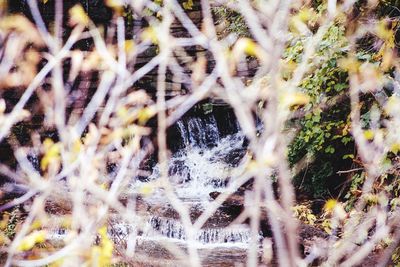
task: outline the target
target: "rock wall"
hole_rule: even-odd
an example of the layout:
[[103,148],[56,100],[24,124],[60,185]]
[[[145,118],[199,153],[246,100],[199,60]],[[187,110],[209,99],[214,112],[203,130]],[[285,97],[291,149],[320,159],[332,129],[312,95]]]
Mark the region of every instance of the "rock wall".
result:
[[[64,1],[64,39],[68,37],[71,30],[68,26],[68,15],[67,10],[76,4],[81,4],[91,19],[97,24],[105,26],[105,30],[112,25],[114,21],[111,10],[106,6],[102,0],[73,0],[71,1]],[[190,76],[192,63],[200,56],[207,58],[207,70],[210,74],[215,65],[212,55],[202,47],[198,46],[188,46],[179,51],[174,51],[174,55],[184,72]],[[167,96],[173,96],[179,94],[186,94],[190,89],[190,79],[180,79],[176,77],[168,70],[166,82]],[[126,19],[126,39],[133,39],[137,38],[138,33],[148,26],[146,18],[144,14],[134,14],[133,19]],[[157,70],[157,67],[149,73],[135,84],[135,87],[144,88],[149,92],[155,94]],[[39,0],[39,9],[46,24],[49,25],[54,21],[55,5],[55,1],[48,1],[45,3]],[[202,14],[200,1],[195,0],[190,9],[186,9],[187,15],[198,28],[201,29],[202,23]],[[9,0],[9,8],[12,13],[22,13],[32,19],[31,13],[27,0]],[[149,62],[157,53],[157,46],[151,46],[137,57],[135,65],[131,68],[137,69]],[[239,65],[237,75],[241,77],[252,77],[257,67],[257,63],[254,59]],[[171,30],[172,35],[176,37],[191,37],[184,26],[176,18],[172,25]],[[83,91],[87,91],[83,86],[93,83],[92,88],[97,88],[97,83],[90,77],[80,77],[83,81],[77,81],[78,87],[73,89]],[[92,40],[88,39],[79,42],[75,47],[82,50],[90,50],[93,44]],[[66,74],[69,69],[67,61],[65,67]],[[182,5],[185,0],[178,0]]]

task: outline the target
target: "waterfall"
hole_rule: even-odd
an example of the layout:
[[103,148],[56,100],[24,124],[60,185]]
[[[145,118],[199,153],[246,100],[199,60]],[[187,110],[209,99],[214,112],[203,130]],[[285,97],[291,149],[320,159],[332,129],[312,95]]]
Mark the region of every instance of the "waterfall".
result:
[[[201,229],[195,233],[195,240],[199,245],[214,244],[221,244],[242,245],[246,244],[250,241],[251,235],[249,227],[244,225],[235,226],[224,228],[209,228]],[[140,235],[140,240],[156,239],[164,237],[165,238],[169,238],[174,240],[183,242],[187,240],[187,237],[183,225],[177,220],[169,218],[165,218],[156,216],[152,216],[144,225]],[[122,224],[115,224],[109,231],[110,236],[121,238],[127,238],[129,234],[131,234],[135,228],[130,225]]]
[[[229,184],[231,179],[237,178],[246,166],[245,147],[245,138],[240,131],[229,134],[221,134],[216,118],[210,114],[201,117],[195,116],[182,118],[175,124],[181,144],[180,148],[172,154],[168,164],[168,176],[176,194],[190,209],[191,220],[195,220],[207,207],[212,200],[210,192],[223,192]],[[142,201],[150,208],[137,215],[137,222],[133,224],[128,224],[118,219],[110,223],[108,230],[109,237],[117,243],[133,236],[137,245],[146,251],[150,249],[146,244],[151,247],[158,242],[177,242],[181,245],[187,244],[187,235],[181,222],[177,219],[180,215],[169,205],[162,189],[156,189],[152,195],[143,197]],[[195,245],[202,249],[211,249],[210,254],[214,252],[221,256],[225,248],[229,254],[232,249],[246,250],[251,238],[251,231],[247,225],[240,225],[228,226],[234,218],[228,219],[230,215],[224,212],[231,207],[224,206],[221,210],[215,213],[203,227],[194,233]],[[152,169],[151,175],[144,180],[136,178],[131,185],[131,189],[135,194],[147,183],[157,180],[160,176],[159,166],[156,164]],[[58,242],[62,242],[70,231],[60,225],[55,225],[54,231],[50,232],[49,239]],[[37,158],[33,156],[30,160],[33,166],[38,165]]]
[[[223,192],[229,184],[231,179],[237,178],[246,166],[245,161],[245,138],[240,131],[229,134],[221,134],[216,118],[209,114],[205,116],[182,117],[175,125],[180,144],[178,150],[173,153],[168,163],[168,176],[176,194],[190,209],[191,219],[195,220],[207,207],[212,200],[210,192]],[[116,242],[127,240],[129,236],[134,236],[137,243],[163,241],[184,243],[188,240],[185,229],[179,220],[177,212],[169,205],[162,189],[156,189],[152,195],[144,197],[142,201],[146,202],[151,209],[138,216],[138,224],[127,224],[119,219],[110,224],[108,231],[109,236]],[[211,217],[209,223],[194,233],[195,245],[204,248],[211,246],[212,248],[223,247],[246,249],[251,237],[250,230],[247,225],[237,225],[225,227],[234,219],[228,219],[229,215],[223,212],[231,207],[225,207]],[[133,192],[138,192],[142,186],[149,182],[156,181],[160,176],[159,164],[156,164],[152,169],[151,175],[144,180],[138,178],[131,184]],[[51,239],[57,242],[63,240],[69,231],[59,226],[51,235]],[[32,164],[37,165],[36,161],[32,159]],[[237,122],[228,122],[232,125]]]
[[177,124],[179,131],[180,135],[182,138],[184,147],[188,147],[190,143],[189,140],[189,136],[188,131],[187,131],[185,126],[182,120],[178,120],[177,123]]
[[[224,187],[228,184],[230,177],[240,170],[237,165],[243,157],[245,151],[243,147],[244,138],[241,133],[237,133],[220,138],[216,124],[214,119],[202,120],[198,118],[189,119],[186,125],[182,122],[178,122],[178,128],[182,137],[182,141],[186,146],[171,156],[168,166],[168,173],[170,181],[175,187],[177,196],[186,199],[208,200],[210,192],[217,191],[222,191]],[[153,171],[149,178],[150,181],[155,180],[160,177],[159,165],[155,165]],[[137,182],[135,186],[142,186],[142,182]]]
[[215,117],[211,115],[206,117],[197,117],[195,116],[178,120],[177,125],[181,139],[185,148],[192,147],[204,148],[211,147],[217,145],[218,141],[220,140],[220,136]]
[[[250,239],[251,233],[249,228],[245,226],[236,226],[238,227],[220,228],[212,228],[200,229],[195,235],[195,240],[201,244],[206,244],[237,243],[248,243]],[[157,235],[175,239],[184,240],[187,238],[184,229],[182,225],[179,221],[173,219],[157,217],[155,216],[150,219],[149,223],[149,227],[143,235],[145,237]]]
[[[206,245],[210,244],[219,245],[246,246],[251,238],[251,232],[249,227],[245,225],[237,225],[235,226],[220,228],[207,228],[201,229],[195,233],[194,238],[198,245]],[[176,241],[177,242],[185,242],[187,238],[183,225],[177,220],[169,218],[165,218],[156,216],[152,216],[145,223],[137,236],[137,241],[150,240],[156,240],[160,238],[168,238]],[[108,230],[108,235],[117,242],[121,240],[127,239],[130,234],[139,229],[138,227],[133,225],[120,223],[114,223]],[[54,242],[60,242],[68,235],[70,231],[61,227],[49,232],[48,239]]]

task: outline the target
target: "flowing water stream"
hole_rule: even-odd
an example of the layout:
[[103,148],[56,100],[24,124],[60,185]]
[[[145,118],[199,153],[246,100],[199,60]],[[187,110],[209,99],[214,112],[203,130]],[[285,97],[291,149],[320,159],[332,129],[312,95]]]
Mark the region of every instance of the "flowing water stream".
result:
[[[221,123],[217,121],[213,114],[202,115],[200,116],[193,115],[184,117],[173,126],[176,132],[173,142],[172,153],[168,165],[168,178],[178,199],[189,209],[192,223],[204,212],[213,200],[209,194],[224,191],[234,177],[238,177],[243,170],[247,159],[245,139],[235,121],[231,130],[222,134]],[[176,258],[164,248],[166,243],[173,244],[184,249],[187,249],[187,235],[183,226],[179,219],[179,215],[170,205],[163,189],[157,188],[151,195],[141,198],[142,205],[149,207],[145,213],[141,215],[140,225],[126,224],[117,219],[111,226],[108,233],[117,242],[127,243],[129,238],[135,238],[134,252],[144,256],[146,260],[138,261],[138,265],[143,266],[163,265],[168,260],[172,260],[171,266],[182,266],[172,261]],[[197,247],[203,264],[207,266],[232,266],[240,262],[244,263],[251,236],[249,227],[245,225],[229,225],[234,219],[227,211],[232,207],[225,207],[226,209],[220,209],[212,215],[203,227],[194,234],[194,240],[191,245]],[[159,165],[155,164],[151,169],[151,175],[144,179],[134,178],[129,190],[135,194],[145,186],[157,182],[160,177]],[[53,239],[62,239],[66,230],[60,229],[54,233]],[[164,258],[164,263],[156,262]]]
[[[246,157],[245,139],[237,126],[228,134],[221,134],[217,121],[212,114],[184,117],[175,124],[178,138],[174,143],[178,147],[169,160],[168,169],[168,178],[173,186],[176,196],[189,208],[192,221],[196,220],[199,215],[207,208],[212,199],[209,193],[218,192],[223,192],[229,184],[230,180],[239,175],[245,165]],[[210,222],[206,223],[204,227],[195,233],[195,244],[191,244],[198,248],[204,264],[210,266],[233,265],[240,262],[245,262],[246,250],[250,241],[250,231],[248,225],[240,225],[228,226],[233,220],[229,215],[219,210],[210,218]],[[179,220],[179,216],[170,206],[162,189],[156,189],[154,193],[144,200],[150,205],[159,207],[154,211],[153,209],[142,230],[139,234],[139,244],[144,244],[140,250],[147,254],[154,255],[160,254],[160,248],[154,244],[166,242],[172,242],[182,247],[186,247],[187,237],[184,227]],[[147,183],[156,182],[160,175],[159,165],[155,165],[151,174],[146,181],[137,181],[131,185],[135,192]],[[117,232],[122,232],[124,236],[128,236],[131,231],[124,226],[119,225]]]

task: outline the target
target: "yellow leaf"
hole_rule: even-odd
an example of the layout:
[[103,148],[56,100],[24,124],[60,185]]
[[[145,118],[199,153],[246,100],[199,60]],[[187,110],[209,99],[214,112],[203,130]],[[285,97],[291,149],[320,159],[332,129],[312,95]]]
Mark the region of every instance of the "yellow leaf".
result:
[[101,227],[98,231],[100,238],[100,242],[99,246],[93,246],[91,251],[92,257],[92,265],[95,266],[109,266],[111,263],[113,248],[113,243],[109,238],[107,234],[107,229],[104,225],[104,227]]
[[124,4],[122,0],[106,0],[105,2],[107,6],[111,7],[110,8],[114,9],[115,12],[119,15],[121,15],[123,11],[124,6],[122,5]]
[[308,103],[310,99],[309,96],[303,93],[299,92],[296,92],[292,93],[288,93],[283,95],[281,101],[282,102],[284,106],[289,107],[297,105],[304,105]]
[[379,199],[378,195],[374,194],[367,194],[363,195],[364,197],[364,198],[368,204],[377,204],[379,200]]
[[152,194],[154,190],[154,186],[150,184],[144,184],[140,189],[140,193],[144,195],[148,195]]
[[144,41],[150,41],[155,44],[159,43],[158,42],[158,39],[156,29],[155,31],[154,27],[148,27],[142,32],[141,36],[141,39]]
[[193,6],[193,1],[191,0],[187,0],[189,1],[183,2],[183,5],[184,9],[188,10],[192,10]]
[[390,151],[394,153],[395,154],[397,154],[400,150],[400,143],[395,143],[391,145]]
[[9,31],[14,31],[18,33],[20,33],[30,41],[38,45],[40,45],[44,44],[43,40],[42,40],[38,31],[34,24],[31,22],[25,17],[21,15],[12,15],[1,18],[0,23],[0,30]]
[[316,220],[316,216],[312,214],[308,214],[306,215],[307,219],[307,220],[310,225],[314,225],[314,223]]
[[364,131],[364,133],[363,133],[365,138],[368,140],[372,140],[374,137],[374,133],[373,131],[369,129],[369,130]]
[[387,71],[392,66],[395,56],[393,50],[385,47],[386,49],[381,48],[382,54],[382,60],[381,65],[380,65],[383,70],[383,71]]
[[104,190],[107,190],[108,188],[108,187],[107,183],[102,183],[101,185],[100,183],[100,188]]
[[309,8],[304,8],[302,9],[301,9],[297,15],[297,16],[302,22],[306,23],[311,20],[316,18],[316,14],[314,10]]
[[384,109],[386,113],[392,116],[396,116],[400,111],[400,98],[397,96],[394,95],[389,97],[385,105]]
[[337,205],[337,201],[335,199],[331,199],[327,201],[324,206],[325,211],[329,212],[333,211],[333,210],[336,206]]
[[332,228],[331,221],[329,219],[325,219],[322,223],[322,225],[325,231],[329,234],[333,233],[332,232]]
[[132,40],[126,40],[124,43],[124,47],[125,53],[130,53],[135,47],[135,42]]
[[0,231],[0,246],[8,245],[10,242],[9,238],[3,233],[5,232]]
[[376,27],[376,32],[379,38],[380,38],[385,41],[386,44],[391,48],[393,48],[395,43],[395,34],[393,30],[388,28],[387,27],[387,22],[383,20],[379,22]]
[[23,238],[20,243],[18,247],[18,250],[21,251],[25,251],[29,250],[35,246],[36,244],[43,243],[46,239],[46,231],[42,230],[40,231],[36,231]]
[[70,23],[73,25],[82,24],[80,25],[86,26],[88,25],[90,20],[82,6],[78,4],[79,5],[76,5],[69,10],[70,19]]
[[49,0],[42,0],[42,1],[45,5],[48,1]]
[[81,151],[82,147],[82,143],[80,139],[77,139],[73,144],[72,148],[72,152],[76,154],[77,154]]
[[144,125],[148,120],[154,116],[156,112],[155,112],[154,108],[149,107],[145,107],[139,111],[138,117],[138,121],[140,125]]
[[359,61],[357,59],[349,57],[350,58],[347,58],[339,59],[338,63],[339,67],[350,72],[350,73],[354,73],[358,72],[359,69],[361,65]]
[[248,38],[240,38],[236,43],[232,51],[233,55],[236,59],[239,59],[242,54],[244,53],[250,56],[252,56],[256,57],[260,59],[265,59],[266,55],[261,47],[255,42],[252,39]]
[[37,219],[33,221],[31,225],[31,229],[34,230],[38,229],[42,226],[42,222],[39,220]]
[[127,111],[126,107],[123,106],[121,107],[117,110],[117,116],[123,120],[127,120],[127,119],[129,115],[128,109]]
[[45,148],[45,153],[41,161],[41,169],[44,170],[48,167],[50,163],[58,161],[60,156],[60,150],[61,152],[60,145],[58,144],[54,144],[52,140],[48,138],[44,140],[43,144],[44,150]]
[[8,213],[4,213],[3,218],[0,222],[0,230],[5,230],[7,228],[10,216]]

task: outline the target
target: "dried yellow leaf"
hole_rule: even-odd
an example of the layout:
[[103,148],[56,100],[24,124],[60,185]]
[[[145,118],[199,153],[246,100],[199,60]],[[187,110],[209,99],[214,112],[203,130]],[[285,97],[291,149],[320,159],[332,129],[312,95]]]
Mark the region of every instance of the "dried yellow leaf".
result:
[[297,15],[297,16],[301,21],[305,23],[311,20],[316,18],[316,14],[314,10],[309,8],[304,8],[302,9],[301,9]]
[[298,105],[304,105],[308,103],[310,99],[309,96],[303,93],[299,92],[295,92],[293,93],[288,93],[283,95],[281,101],[285,107],[290,107]]
[[88,16],[85,11],[81,5],[76,5],[69,10],[70,19],[70,23],[73,25],[82,24],[80,25],[86,26],[88,25],[90,20]]
[[42,170],[46,170],[50,163],[58,161],[60,157],[60,153],[61,149],[60,144],[55,143],[54,144],[52,140],[48,138],[43,142],[43,146],[45,150],[45,154],[42,159],[41,162],[41,168]]
[[134,50],[135,46],[135,42],[132,40],[125,40],[124,45],[124,47],[125,53],[129,53]]
[[396,154],[400,151],[400,143],[395,143],[391,145],[390,151]]
[[155,44],[159,43],[158,42],[158,39],[156,29],[155,31],[154,27],[148,27],[142,32],[141,36],[141,39],[144,41],[150,41]]
[[29,250],[35,246],[37,244],[43,243],[46,239],[46,231],[42,230],[40,231],[35,231],[23,238],[20,243],[18,247],[18,250],[21,251],[25,251]]
[[4,17],[0,21],[0,30],[3,30],[7,32],[10,31],[14,31],[21,34],[23,36],[30,41],[37,45],[43,45],[44,43],[37,29],[33,23],[31,22],[25,17],[21,15],[12,15]]
[[124,7],[123,4],[124,4],[122,0],[106,0],[105,2],[107,6],[113,9],[114,9],[115,12],[117,12],[117,14],[121,15]]
[[382,20],[377,24],[376,29],[376,33],[378,36],[380,38],[390,45],[390,47],[394,47],[394,44],[395,34],[393,30],[389,28],[387,28],[387,22],[383,20]]
[[369,129],[369,130],[364,131],[364,134],[363,132],[365,139],[370,140],[372,140],[374,137],[374,133],[373,131]]
[[156,112],[154,108],[148,107],[144,107],[146,108],[141,109],[138,114],[138,121],[140,125],[144,125],[148,120],[156,114]]
[[338,63],[339,67],[350,72],[350,73],[354,73],[358,72],[359,69],[361,65],[359,61],[356,59],[352,57],[347,57],[349,58],[344,58],[339,60]]
[[154,186],[150,184],[144,184],[140,189],[140,193],[144,195],[148,195],[152,194],[154,190]]
[[37,219],[33,221],[31,225],[31,230],[35,230],[38,229],[42,226],[42,222],[39,220]]
[[184,9],[188,10],[192,10],[193,6],[193,2],[192,0],[188,0],[188,1],[182,3],[182,4],[184,8]]
[[78,139],[73,143],[72,148],[72,152],[76,154],[79,154],[82,149],[82,143],[80,139]]
[[335,208],[337,204],[337,200],[333,199],[331,199],[327,201],[324,206],[325,211],[330,212],[332,212],[334,208]]
[[243,53],[247,54],[247,55],[256,57],[260,59],[265,59],[266,55],[263,50],[256,42],[249,38],[240,38],[236,43],[232,51],[233,56],[237,59],[239,59]]
[[94,246],[92,247],[91,256],[92,264],[90,265],[97,266],[109,266],[111,263],[113,248],[113,243],[109,238],[107,234],[107,229],[104,225],[104,227],[101,227],[98,231],[100,238],[100,242],[99,246]]

